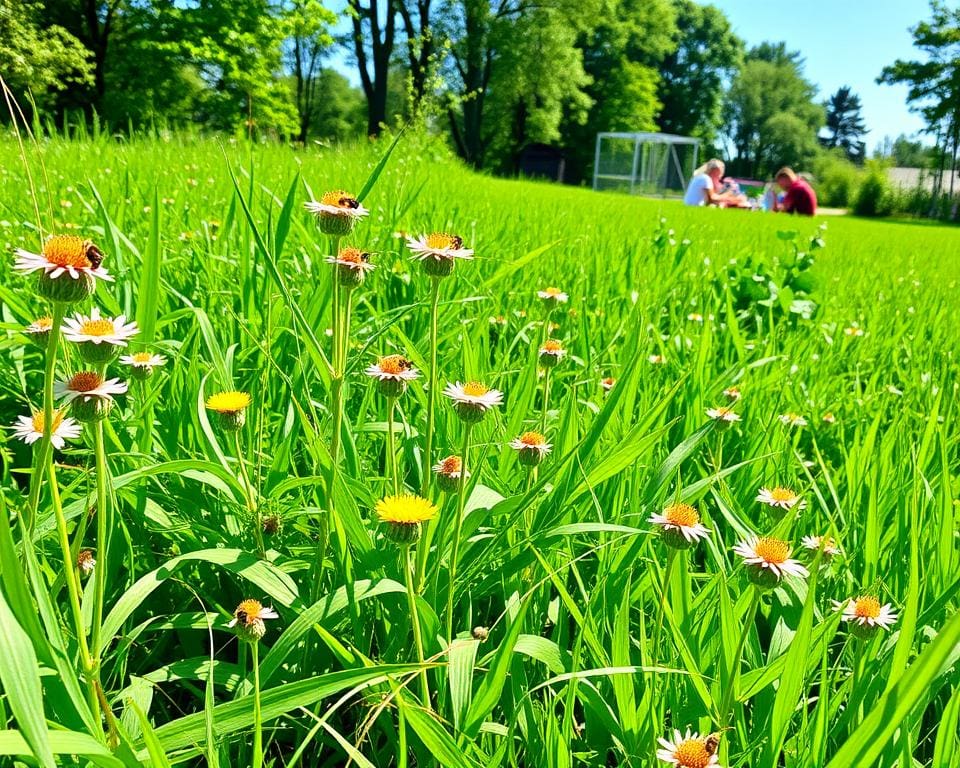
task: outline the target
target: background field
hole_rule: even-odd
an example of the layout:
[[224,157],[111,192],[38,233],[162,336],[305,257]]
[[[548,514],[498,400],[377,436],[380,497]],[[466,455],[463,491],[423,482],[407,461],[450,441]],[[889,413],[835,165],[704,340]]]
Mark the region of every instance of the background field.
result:
[[[654,765],[655,739],[674,727],[710,732],[725,724],[723,764],[742,766],[959,766],[958,435],[956,427],[960,229],[840,218],[810,220],[719,210],[485,177],[466,170],[430,142],[405,136],[365,202],[372,212],[350,241],[373,252],[377,268],[355,295],[338,533],[322,576],[315,558],[330,426],[327,384],[256,243],[260,235],[313,331],[325,346],[330,314],[327,245],[301,204],[328,189],[360,190],[385,146],[297,154],[281,147],[225,144],[174,136],[167,140],[50,142],[29,153],[46,230],[70,228],[101,243],[118,283],[99,287],[96,300],[106,311],[136,317],[170,362],[144,388],[134,387],[106,429],[113,490],[106,649],[102,679],[135,753],[152,743],[137,702],[170,760],[242,765],[250,762],[252,666],[225,624],[241,598],[255,597],[278,608],[260,652],[268,764],[342,765],[350,755],[361,765]],[[361,372],[379,354],[402,352],[423,371],[428,363],[428,284],[397,234],[454,231],[478,253],[441,286],[440,382],[479,378],[505,392],[506,406],[477,429],[456,593],[455,629],[461,637],[447,660],[442,644],[454,497],[447,498],[430,542],[420,603],[436,720],[419,706],[408,666],[414,657],[398,555],[373,522],[372,505],[388,491],[384,468],[385,405]],[[777,524],[755,501],[758,488],[777,484],[800,490],[808,503],[787,536],[833,533],[844,552],[808,582],[788,581],[766,596],[747,639],[730,723],[717,723],[752,591],[730,548],[750,532],[767,533]],[[44,310],[27,280],[7,275],[0,286],[4,326],[1,413],[5,424],[40,402],[43,360],[18,331]],[[4,590],[38,657],[76,652],[69,624],[26,609],[48,585],[54,607],[66,605],[49,504],[45,500],[33,539],[40,560],[31,598],[15,602],[6,561]],[[545,404],[535,358],[546,312],[535,291],[555,284],[572,297],[551,319],[570,356],[553,374],[546,421],[553,452],[532,481],[505,443],[538,423]],[[244,504],[234,445],[206,421],[204,395],[235,386],[255,398],[240,446],[263,512],[283,521],[260,562]],[[671,569],[661,643],[656,637],[667,551],[645,522],[650,513],[680,497],[696,505],[713,535]],[[40,246],[34,213],[17,147],[0,144],[0,223],[6,248]],[[829,601],[870,592],[901,614],[893,632],[859,643],[838,623]],[[425,397],[421,379],[400,402],[399,456],[409,488],[420,487]],[[74,527],[91,504],[91,453],[80,444],[58,456],[66,510]],[[69,687],[45,675],[46,719],[99,738]],[[4,450],[3,492],[18,510],[30,451],[8,436]],[[742,389],[741,423],[722,433],[704,415],[732,384]],[[461,426],[442,404],[434,443],[440,456],[459,451]],[[778,284],[778,297],[764,302],[748,288]],[[788,430],[778,416],[801,413],[809,426]],[[471,640],[473,626],[489,627],[489,639]],[[608,396],[599,385],[605,375],[619,380]],[[798,251],[817,262],[800,275]],[[232,169],[256,227],[244,215]],[[807,318],[789,307],[806,300]]]

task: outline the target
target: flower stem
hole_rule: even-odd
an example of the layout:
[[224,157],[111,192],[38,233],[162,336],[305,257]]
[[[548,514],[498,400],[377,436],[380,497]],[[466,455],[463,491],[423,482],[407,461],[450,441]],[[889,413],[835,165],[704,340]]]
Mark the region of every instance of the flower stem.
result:
[[725,727],[733,700],[739,674],[741,656],[750,632],[753,626],[756,614],[761,598],[761,591],[754,586],[752,596],[743,625],[741,633],[731,665],[730,678],[722,699],[719,713],[718,726],[721,728]]
[[662,586],[655,631],[653,638],[652,651],[653,649],[652,662],[655,664],[659,661],[660,651],[659,645],[668,593],[670,588],[670,584],[675,563],[678,551],[673,548],[669,548]]
[[541,434],[545,434],[550,390],[550,376],[551,370],[548,366],[544,371],[543,398],[540,428]]
[[396,398],[392,397],[387,397],[387,463],[388,473],[392,481],[394,495],[399,495],[400,491],[400,486],[396,459],[394,429],[394,417]]
[[108,471],[104,446],[103,429],[103,421],[97,421],[94,425],[96,480],[96,526],[97,530],[96,549],[97,563],[94,572],[95,581],[94,590],[94,611],[92,620],[91,649],[93,662],[98,668],[102,653],[101,642],[101,634],[106,582],[108,570],[110,518],[107,496],[107,475]]
[[55,367],[59,346],[60,330],[66,311],[66,305],[59,303],[53,303],[52,324],[47,341],[45,365],[43,410],[44,420],[44,433],[35,457],[36,463],[31,478],[29,497],[26,519],[27,532],[32,532],[38,508],[43,475],[47,464],[51,459],[51,443],[53,428]]
[[240,430],[235,430],[234,435],[234,445],[245,498],[246,508],[251,517],[254,535],[260,556],[265,559],[265,551],[262,522],[259,507],[255,499],[254,492],[248,473],[240,439]]
[[253,747],[252,768],[262,768],[263,762],[262,731],[262,717],[260,695],[259,646],[259,642],[253,642],[252,647],[252,660],[254,680],[254,700],[253,723],[254,732],[253,737]]
[[431,476],[433,436],[435,424],[436,395],[438,378],[437,361],[438,327],[438,313],[440,278],[433,276],[431,287],[430,320],[430,365],[428,389],[427,416],[421,486],[421,496],[427,497],[429,490]]
[[458,559],[463,520],[463,514],[465,505],[471,425],[465,423],[461,460],[461,472],[460,476],[450,563],[450,575],[448,593],[446,619],[446,634],[448,645],[453,641],[453,622],[454,600]]
[[[411,545],[404,546],[402,556],[408,600],[418,662],[423,666],[425,659],[422,634],[414,587],[414,564],[411,554]],[[430,708],[429,684],[426,668],[422,668],[420,673],[421,691],[421,698],[423,706]]]

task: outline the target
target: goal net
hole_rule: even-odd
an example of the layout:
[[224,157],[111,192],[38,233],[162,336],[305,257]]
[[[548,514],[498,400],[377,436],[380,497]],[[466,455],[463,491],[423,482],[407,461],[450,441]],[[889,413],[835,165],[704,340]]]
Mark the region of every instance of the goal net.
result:
[[682,194],[698,162],[700,140],[696,138],[661,133],[641,132],[630,133],[611,132],[597,134],[594,163],[593,180],[593,190],[614,190],[628,193],[664,196]]

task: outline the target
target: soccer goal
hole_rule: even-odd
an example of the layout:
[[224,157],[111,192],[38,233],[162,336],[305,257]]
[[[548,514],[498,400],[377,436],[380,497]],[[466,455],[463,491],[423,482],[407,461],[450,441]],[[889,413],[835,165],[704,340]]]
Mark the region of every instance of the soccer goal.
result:
[[597,134],[593,178],[593,190],[613,190],[637,194],[660,195],[682,194],[698,162],[700,139],[664,133],[642,132],[606,132]]

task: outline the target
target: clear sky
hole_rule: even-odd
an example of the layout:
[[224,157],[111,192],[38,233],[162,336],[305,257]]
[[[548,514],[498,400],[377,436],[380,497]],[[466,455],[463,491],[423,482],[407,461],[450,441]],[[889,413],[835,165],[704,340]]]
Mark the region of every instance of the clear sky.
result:
[[925,0],[745,0],[707,0],[726,13],[736,33],[750,45],[765,41],[785,41],[789,49],[801,51],[806,60],[805,72],[808,79],[819,87],[820,98],[824,100],[841,86],[848,85],[862,98],[864,120],[870,132],[865,139],[871,153],[886,135],[913,134],[924,128],[922,119],[909,111],[906,105],[906,87],[875,84],[883,67],[898,58],[915,59],[919,53],[913,46],[908,29],[929,16],[929,3]]

